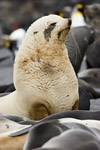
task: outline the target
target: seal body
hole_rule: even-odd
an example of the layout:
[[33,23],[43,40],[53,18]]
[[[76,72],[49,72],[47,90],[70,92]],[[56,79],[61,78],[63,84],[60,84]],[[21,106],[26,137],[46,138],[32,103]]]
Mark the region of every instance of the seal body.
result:
[[100,18],[99,20],[100,16],[100,4],[98,3],[93,3],[95,4],[85,5],[83,12],[84,16],[84,18],[85,20],[87,24],[88,24],[92,27],[98,31],[100,31]]
[[[69,59],[66,47],[64,43],[66,39],[66,36],[69,30],[72,22],[68,19],[61,18],[60,16],[54,15],[50,15],[41,18],[32,24],[29,28],[27,32],[24,40],[18,52],[15,60],[14,71],[14,82],[16,91],[6,97],[0,99],[0,111],[3,113],[25,116],[31,119],[35,119],[37,120],[54,113],[61,112],[68,110],[77,109],[78,107],[78,84],[76,76],[73,68],[69,60]],[[10,104],[10,106],[7,105]]]
[[85,26],[81,26],[79,27],[75,27],[70,30],[72,31],[69,31],[69,32],[66,39],[65,44],[68,50],[69,58],[71,62],[76,73],[76,75],[79,71],[81,66],[82,61],[84,58],[84,56],[90,44],[93,43],[94,39],[94,33],[93,29],[89,28],[91,27]]
[[[10,136],[14,133],[15,134],[20,131],[22,131],[26,129],[31,127],[31,125],[21,125],[18,123],[14,121],[12,121],[8,119],[7,119],[1,115],[0,116],[0,149],[3,150],[7,150],[5,149],[10,150],[10,149],[17,150],[22,150],[27,136],[27,133],[23,135],[24,134],[19,134],[22,136],[16,136],[14,137]],[[15,117],[13,116],[12,116],[13,118]]]

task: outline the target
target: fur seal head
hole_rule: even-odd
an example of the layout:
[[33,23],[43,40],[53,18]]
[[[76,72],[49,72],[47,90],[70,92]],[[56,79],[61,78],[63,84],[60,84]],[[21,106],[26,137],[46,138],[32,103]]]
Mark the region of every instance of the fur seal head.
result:
[[59,17],[61,16],[53,15],[48,15],[50,16],[45,16],[39,19],[31,25],[31,26],[28,31],[28,33],[30,33],[34,39],[35,44],[36,43],[40,42],[38,43],[44,44],[48,42],[54,43],[57,42],[64,42],[66,40],[66,36],[70,28],[71,24],[71,20],[70,19],[66,19]]
[[[69,60],[66,47],[64,43],[66,38],[66,36],[70,28],[71,24],[71,20],[69,19],[65,19],[59,16],[55,15],[49,15],[41,18],[34,22],[29,28],[24,39],[15,59],[14,72],[14,82],[16,90],[16,92],[12,95],[14,96],[9,96],[10,101],[13,98],[12,102],[16,101],[16,109],[13,108],[13,113],[11,114],[22,115],[28,117],[28,118],[38,120],[47,116],[54,113],[63,111],[68,110],[76,109],[77,104],[78,100],[78,85],[76,76],[73,68]],[[19,109],[19,114],[18,112]]]

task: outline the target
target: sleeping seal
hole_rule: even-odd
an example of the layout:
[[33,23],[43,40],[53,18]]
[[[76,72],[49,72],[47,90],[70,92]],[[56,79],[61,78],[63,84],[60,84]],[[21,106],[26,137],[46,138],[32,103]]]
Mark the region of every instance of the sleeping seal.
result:
[[4,97],[0,98],[0,112],[5,114],[9,114],[23,116],[27,117],[31,119],[38,120],[54,113],[61,112],[68,110],[77,109],[78,107],[78,98],[79,100],[78,91],[78,84],[76,76],[73,68],[69,60],[69,59],[66,47],[64,43],[66,39],[67,34],[70,29],[71,23],[71,19],[65,19],[59,16],[55,15],[49,15],[43,17],[39,19],[30,26],[16,56],[14,67],[14,83],[16,91]]
[[10,120],[5,118],[6,117],[0,116],[0,150],[12,150],[10,149],[17,150],[22,150],[27,136],[27,131],[26,134],[20,134],[20,136],[18,136],[14,137],[14,138],[10,136],[10,135],[14,133],[14,134],[18,132],[21,132],[29,130],[31,127],[31,125],[21,125],[16,122]]

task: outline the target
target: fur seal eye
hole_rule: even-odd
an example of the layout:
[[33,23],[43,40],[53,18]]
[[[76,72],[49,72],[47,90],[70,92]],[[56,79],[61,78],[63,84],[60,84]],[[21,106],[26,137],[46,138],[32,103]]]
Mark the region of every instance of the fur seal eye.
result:
[[56,24],[56,22],[52,23],[51,22],[50,26],[55,26]]
[[37,34],[38,32],[39,31],[35,31],[34,33],[33,31],[33,34]]
[[51,38],[51,33],[54,28],[55,28],[56,24],[56,22],[52,23],[48,26],[49,27],[45,29],[44,32],[44,36],[47,41],[49,41],[49,38]]

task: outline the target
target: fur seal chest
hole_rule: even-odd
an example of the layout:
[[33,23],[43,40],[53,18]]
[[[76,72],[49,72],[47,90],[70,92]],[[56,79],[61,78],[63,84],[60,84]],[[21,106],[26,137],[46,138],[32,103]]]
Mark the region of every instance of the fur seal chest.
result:
[[41,18],[34,22],[29,28],[16,56],[14,67],[14,83],[16,91],[4,97],[0,98],[0,112],[2,113],[23,116],[27,117],[31,119],[38,120],[43,118],[54,113],[61,112],[68,110],[77,109],[78,107],[78,84],[76,76],[73,68],[69,60],[69,59],[66,47],[64,43],[66,39],[67,34],[70,29],[71,24],[71,20],[62,18],[56,15],[49,15]]

